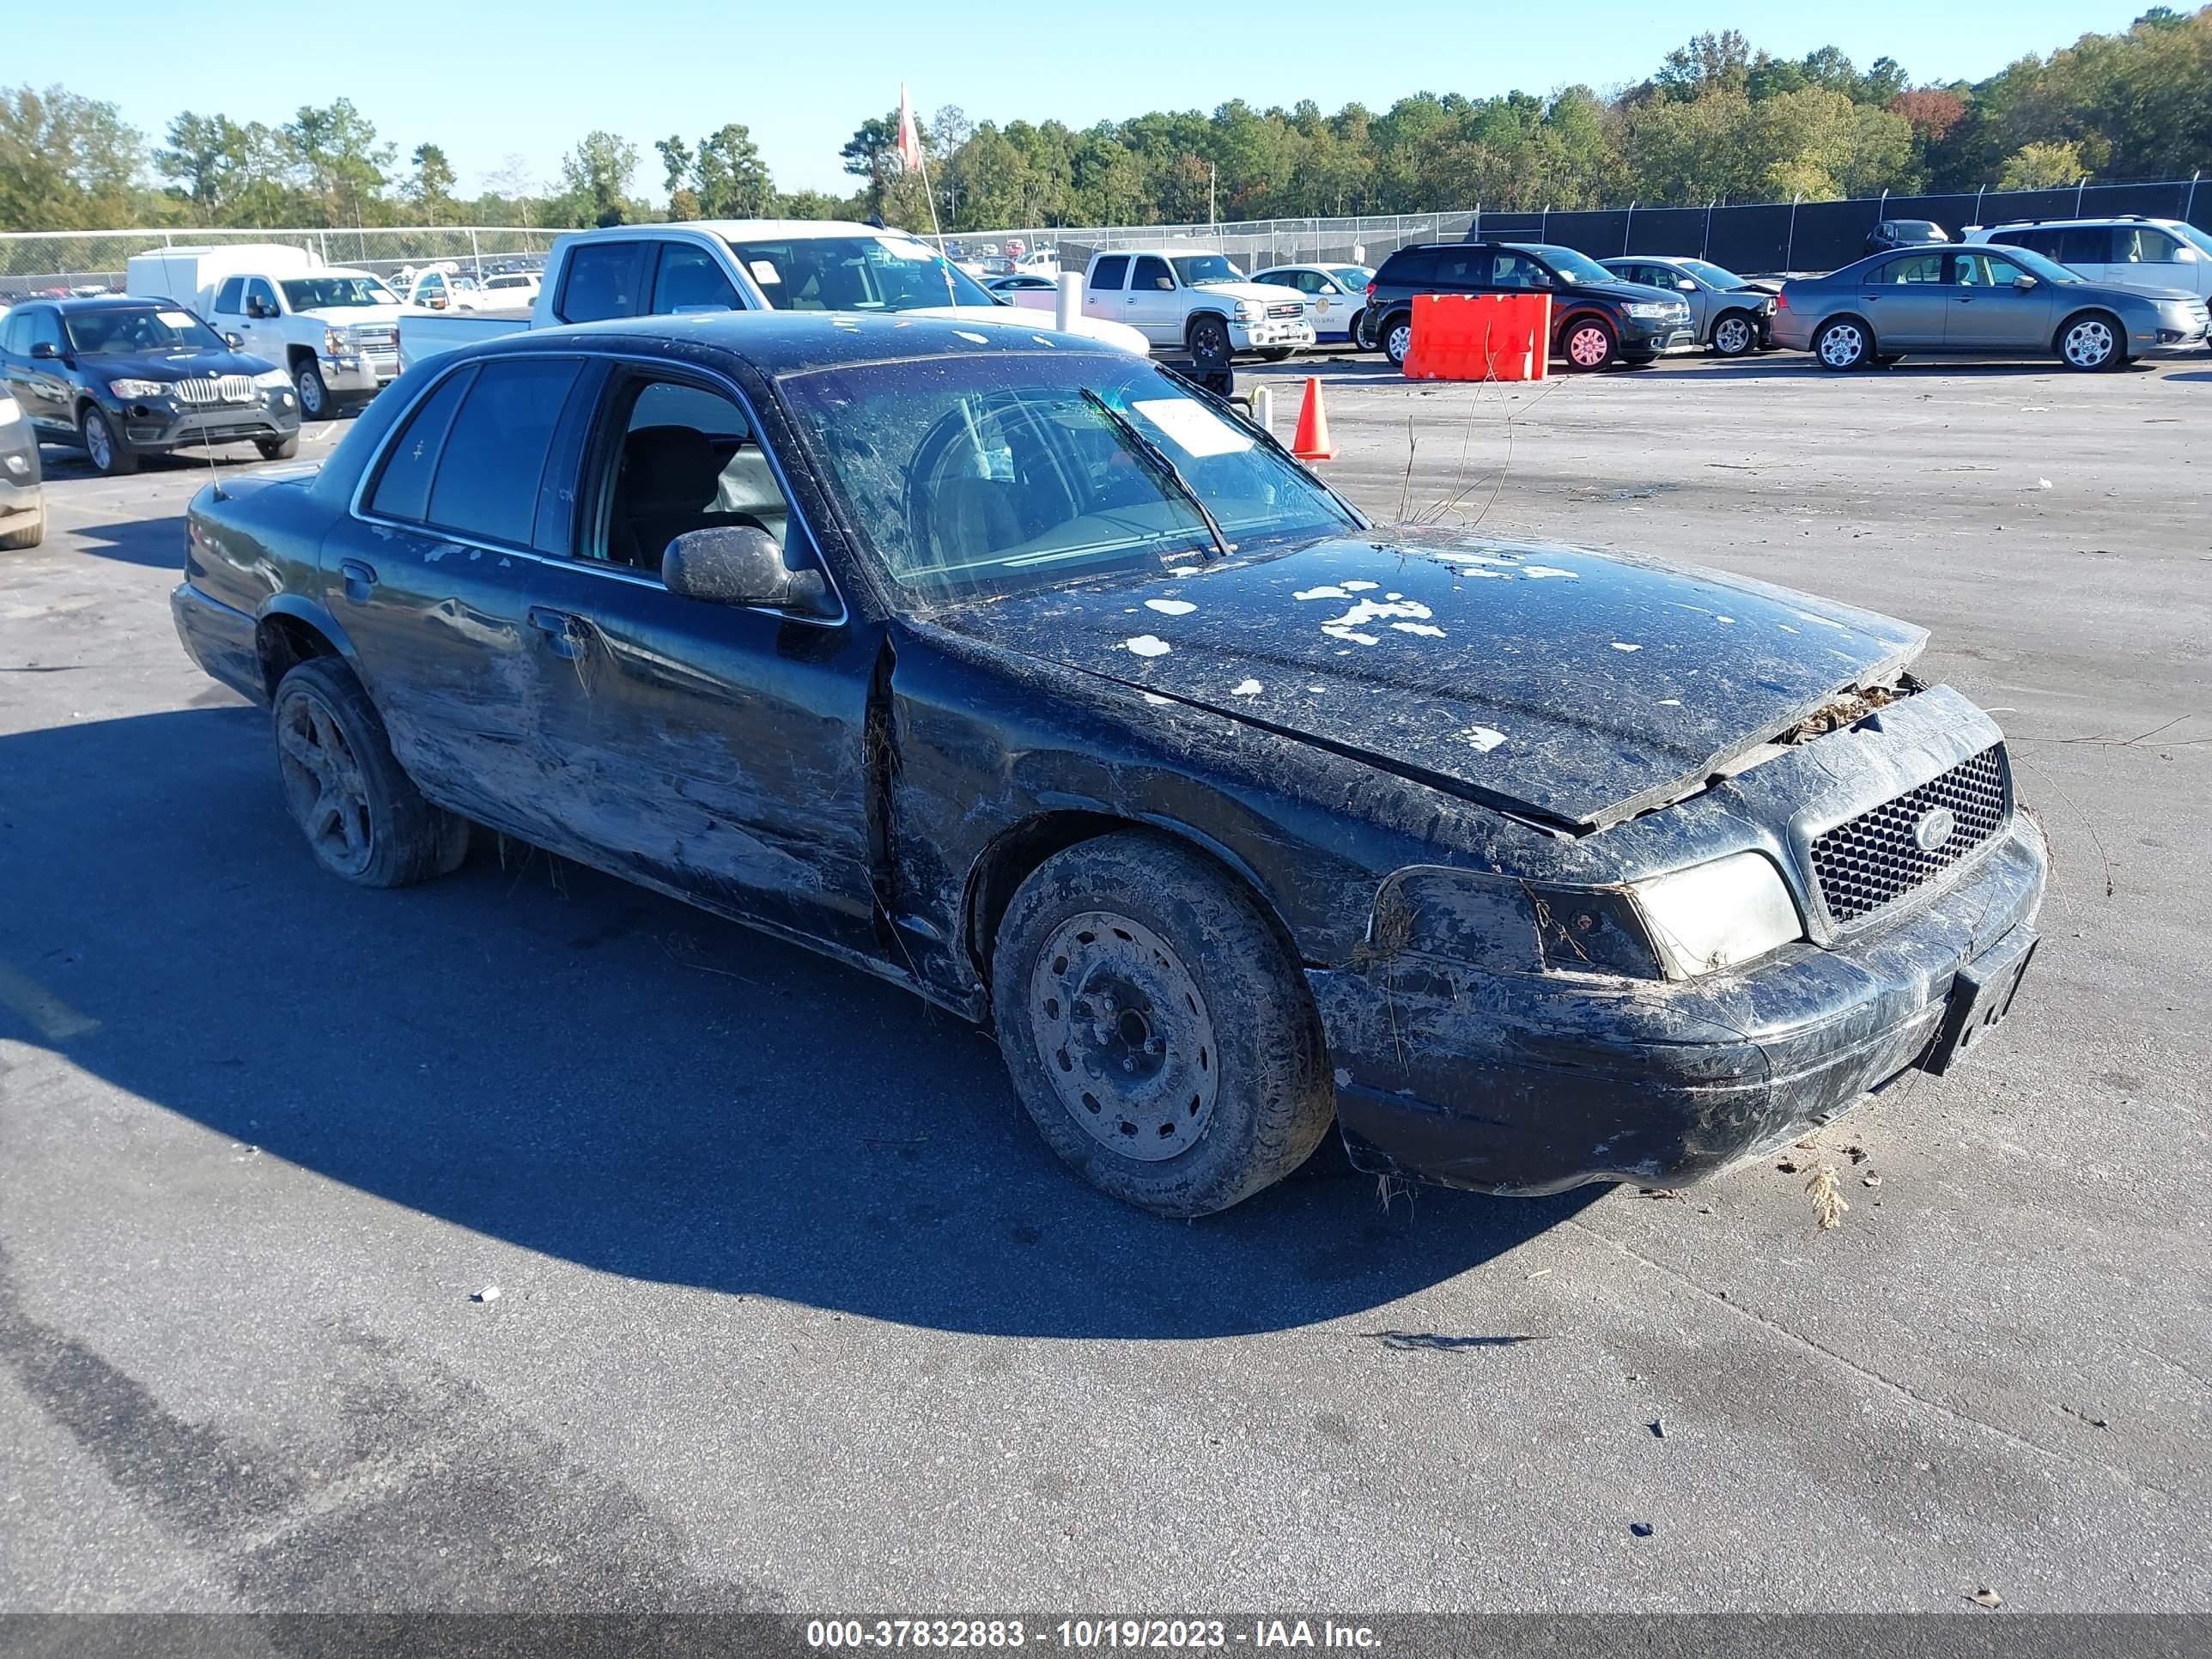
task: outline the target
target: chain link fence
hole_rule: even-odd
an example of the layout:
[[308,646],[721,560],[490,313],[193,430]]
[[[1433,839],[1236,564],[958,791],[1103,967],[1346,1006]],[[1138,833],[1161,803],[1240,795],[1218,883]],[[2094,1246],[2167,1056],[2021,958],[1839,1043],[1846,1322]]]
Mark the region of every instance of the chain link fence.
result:
[[405,266],[453,260],[465,272],[488,271],[507,264],[539,264],[560,230],[514,227],[413,227],[347,229],[165,229],[0,234],[0,307],[30,296],[75,291],[121,291],[130,257],[168,247],[276,244],[309,248],[328,264],[362,269],[388,277]]

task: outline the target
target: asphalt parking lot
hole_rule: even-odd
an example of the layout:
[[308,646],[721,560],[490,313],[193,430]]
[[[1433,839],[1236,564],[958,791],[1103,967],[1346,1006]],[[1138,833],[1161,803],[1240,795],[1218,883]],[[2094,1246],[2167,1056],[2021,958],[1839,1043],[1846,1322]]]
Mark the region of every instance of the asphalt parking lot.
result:
[[[456,878],[392,893],[354,892],[319,874],[283,811],[264,718],[191,666],[169,626],[188,497],[253,452],[173,459],[112,483],[49,448],[49,539],[0,560],[0,1602],[9,1609],[781,1607],[804,1612],[1517,1609],[2212,1609],[2212,1282],[2205,1248],[2212,1036],[2204,803],[2212,798],[2212,356],[2114,375],[1949,365],[1824,377],[1799,360],[1679,363],[1527,387],[1407,387],[1373,360],[1323,359],[1339,484],[1372,513],[1694,559],[1902,615],[1935,630],[1923,672],[1999,710],[2056,857],[2039,966],[1997,1049],[1949,1079],[1911,1078],[1792,1152],[1678,1194],[1593,1188],[1539,1202],[1425,1191],[1384,1206],[1332,1145],[1288,1183],[1211,1222],[1172,1225],[1117,1206],[1060,1171],[1022,1117],[988,1042],[890,987],[574,866],[483,850]],[[1850,1210],[1821,1231],[1803,1187],[1832,1163]]]

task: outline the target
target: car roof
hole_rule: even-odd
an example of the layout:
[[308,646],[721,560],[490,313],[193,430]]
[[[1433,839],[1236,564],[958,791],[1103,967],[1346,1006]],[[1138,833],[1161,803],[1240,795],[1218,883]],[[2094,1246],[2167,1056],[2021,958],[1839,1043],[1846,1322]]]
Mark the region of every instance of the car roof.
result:
[[92,296],[73,296],[44,301],[65,313],[87,312],[108,309],[142,308],[179,305],[179,301],[162,296],[145,295],[106,295]]
[[1128,362],[1127,354],[1085,337],[1053,332],[1043,313],[1009,308],[1004,319],[983,316],[951,320],[898,313],[767,311],[706,313],[623,319],[506,335],[467,350],[471,357],[538,349],[558,351],[580,341],[657,342],[683,353],[704,348],[726,353],[769,376],[810,369],[884,361],[1039,350]]
[[2090,228],[2119,225],[2145,225],[2161,227],[2179,224],[2179,221],[2136,215],[2111,215],[2057,219],[2033,219],[2002,222],[1989,228],[1992,230],[2002,229]]
[[927,241],[930,237],[895,227],[878,227],[854,222],[758,218],[702,220],[609,226],[569,233],[578,239],[611,240],[682,233],[702,233],[725,239],[828,240],[832,238],[891,236]]

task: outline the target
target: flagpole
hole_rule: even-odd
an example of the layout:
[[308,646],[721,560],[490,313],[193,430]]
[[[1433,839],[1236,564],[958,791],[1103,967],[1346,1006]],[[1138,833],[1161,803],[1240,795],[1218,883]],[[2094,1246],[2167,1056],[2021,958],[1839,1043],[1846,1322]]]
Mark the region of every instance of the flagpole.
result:
[[927,168],[926,153],[913,111],[907,84],[901,82],[899,149],[902,163],[906,162],[910,143],[913,170],[920,174],[929,209],[933,234],[940,257],[940,268],[946,286],[948,305],[956,306],[959,303],[951,274],[951,265]]

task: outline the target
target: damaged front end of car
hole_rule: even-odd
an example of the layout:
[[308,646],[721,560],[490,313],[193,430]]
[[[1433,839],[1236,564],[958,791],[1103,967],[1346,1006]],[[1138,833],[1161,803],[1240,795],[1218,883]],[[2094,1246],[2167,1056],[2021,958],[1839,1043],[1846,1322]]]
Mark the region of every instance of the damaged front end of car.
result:
[[2047,860],[2040,832],[2014,803],[2002,738],[1988,716],[1948,689],[1922,690],[1904,677],[1844,690],[1680,798],[1574,842],[1545,878],[1437,865],[1398,871],[1379,890],[1366,940],[1348,963],[1308,971],[1334,1058],[1340,1124],[1353,1163],[1365,1170],[1490,1192],[1534,1195],[1607,1179],[1678,1186],[1807,1133],[1913,1066],[1944,1071],[2006,1011],[2032,951]]

